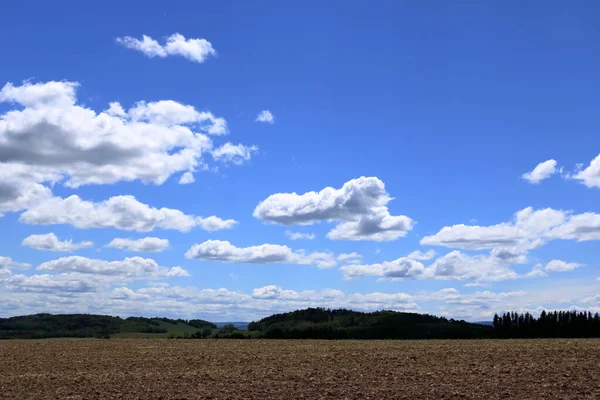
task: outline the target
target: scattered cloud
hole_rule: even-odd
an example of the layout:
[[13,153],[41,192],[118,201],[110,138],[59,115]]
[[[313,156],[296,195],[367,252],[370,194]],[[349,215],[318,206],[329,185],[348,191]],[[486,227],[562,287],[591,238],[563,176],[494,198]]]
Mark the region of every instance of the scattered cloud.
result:
[[118,43],[130,49],[139,51],[151,58],[155,57],[164,58],[171,56],[181,56],[191,61],[198,63],[203,63],[209,57],[217,54],[211,43],[205,39],[192,38],[187,39],[179,33],[175,33],[166,38],[166,42],[162,45],[151,37],[143,34],[141,40],[130,36],[115,39]]
[[549,208],[537,210],[528,207],[516,213],[512,221],[490,226],[465,225],[463,224],[444,227],[434,235],[424,237],[420,242],[423,245],[432,245],[471,250],[479,250],[496,248],[500,251],[504,249],[520,252],[537,248],[552,240],[560,239],[581,241],[600,240],[600,214],[593,213],[573,214],[567,211],[556,210]]
[[337,221],[340,223],[328,233],[327,237],[334,240],[357,240],[390,241],[406,235],[413,228],[413,222],[408,216],[391,216],[386,205],[392,199],[386,191],[384,183],[376,177],[362,177],[346,182],[340,190],[328,187],[318,192],[310,192],[300,195],[293,193],[278,193],[270,196],[258,204],[253,213],[255,217],[266,222],[288,225],[308,225],[324,221]]
[[92,292],[97,290],[96,284],[83,280],[78,274],[66,274],[52,275],[46,274],[27,276],[21,274],[12,276],[10,280],[6,283],[10,291],[21,292],[52,293],[58,293],[62,292],[73,293]]
[[233,220],[223,220],[215,216],[203,218],[185,214],[180,210],[165,208],[158,209],[138,201],[132,196],[116,196],[101,202],[84,201],[75,194],[67,198],[54,197],[40,203],[21,214],[20,221],[29,224],[42,225],[69,224],[79,229],[100,228],[115,228],[128,231],[148,232],[158,228],[187,232],[197,226],[209,231],[229,228],[237,223]]
[[489,283],[477,282],[469,282],[462,286],[467,287],[489,287],[490,285]]
[[27,269],[32,266],[27,263],[13,261],[13,259],[9,257],[0,256],[0,275],[8,275],[12,274],[12,270],[15,269],[20,270]]
[[271,264],[312,264],[320,268],[330,268],[336,264],[334,255],[330,253],[318,252],[307,253],[304,251],[294,251],[287,246],[271,244],[265,244],[256,246],[244,247],[236,247],[227,241],[215,240],[209,240],[201,244],[194,245],[185,253],[186,258],[200,259],[206,261],[214,261],[236,263]]
[[137,257],[126,258],[122,261],[108,261],[77,256],[71,256],[57,259],[42,263],[36,269],[39,271],[61,273],[71,273],[86,274],[96,276],[113,276],[128,279],[153,279],[189,276],[188,272],[179,267],[166,268],[160,266],[152,259]]
[[558,260],[552,260],[546,265],[545,269],[546,271],[563,272],[571,271],[581,266],[581,264],[575,263],[573,262],[569,263],[564,261]]
[[374,276],[384,280],[432,279],[441,280],[500,281],[518,278],[518,274],[508,267],[515,263],[524,262],[523,258],[514,258],[508,263],[492,254],[471,256],[457,251],[453,251],[436,259],[432,264],[427,267],[418,260],[407,257],[402,257],[395,260],[381,263],[361,265],[344,265],[340,269],[346,279],[350,279],[365,276]]
[[102,113],[77,104],[77,82],[52,81],[43,83],[26,82],[19,86],[8,83],[0,90],[0,102],[15,104],[19,107],[0,114],[0,214],[28,209],[53,198],[50,188],[57,183],[74,189],[84,185],[137,181],[161,185],[172,175],[182,173],[182,183],[189,182],[191,174],[198,169],[209,168],[204,156],[213,153],[211,158],[229,163],[240,163],[248,159],[256,148],[230,144],[214,149],[210,136],[227,134],[227,122],[207,111],[198,111],[192,106],[166,100],[152,102],[140,101],[127,110],[115,101]]
[[211,152],[213,159],[229,164],[240,165],[247,161],[251,160],[251,155],[259,150],[257,146],[247,146],[240,144],[235,145],[229,142],[228,142],[220,147],[215,149]]
[[429,250],[425,252],[418,250],[411,252],[407,257],[407,258],[415,260],[425,261],[426,260],[430,260],[436,256],[436,252],[435,251],[430,249],[431,250]]
[[533,184],[537,184],[553,175],[557,172],[560,172],[557,168],[557,164],[556,160],[551,159],[546,161],[539,163],[533,170],[522,175],[522,178]]
[[169,246],[169,240],[155,237],[146,237],[141,239],[119,238],[113,239],[106,247],[125,250],[137,252],[160,252],[166,250]]
[[356,252],[351,252],[353,253],[345,253],[339,254],[337,258],[338,262],[349,265],[355,264],[359,264],[362,260],[362,255]]
[[261,122],[270,124],[274,124],[275,120],[275,118],[271,111],[267,110],[262,110],[257,116],[255,121],[257,122]]
[[60,241],[54,233],[49,233],[47,234],[35,234],[29,236],[22,241],[21,245],[24,246],[39,250],[59,252],[71,252],[79,249],[92,247],[93,243],[90,241],[84,241],[79,243],[75,243],[71,240]]
[[291,240],[301,240],[303,239],[308,240],[312,240],[316,238],[316,235],[312,233],[293,232],[286,229],[285,233],[286,237],[287,237]]
[[129,288],[125,287],[119,287],[114,289],[111,293],[111,297],[114,299],[127,300],[142,300],[149,299],[152,295],[137,292]]
[[589,166],[584,169],[582,169],[569,176],[569,177],[579,181],[589,188],[600,188],[600,154],[590,162]]
[[239,223],[235,220],[231,219],[224,220],[218,217],[214,216],[203,218],[200,217],[196,218],[196,222],[203,230],[211,232],[232,228]]
[[189,172],[186,172],[180,177],[179,184],[190,184],[195,182],[195,180],[194,176],[192,172],[188,171]]

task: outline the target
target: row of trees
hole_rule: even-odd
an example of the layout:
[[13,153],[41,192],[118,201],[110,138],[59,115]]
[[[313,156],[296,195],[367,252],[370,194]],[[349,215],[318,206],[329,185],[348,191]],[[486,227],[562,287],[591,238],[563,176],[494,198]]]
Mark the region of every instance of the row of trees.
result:
[[496,313],[493,320],[493,324],[496,337],[505,338],[583,338],[600,337],[600,317],[598,313],[570,311],[552,311],[550,312],[542,311],[538,319],[528,313],[520,314],[513,312],[504,313],[501,317]]

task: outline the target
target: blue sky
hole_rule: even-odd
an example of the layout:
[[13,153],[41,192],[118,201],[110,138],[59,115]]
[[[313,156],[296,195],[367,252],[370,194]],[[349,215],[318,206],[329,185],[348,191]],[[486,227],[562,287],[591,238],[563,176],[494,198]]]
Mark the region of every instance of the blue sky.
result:
[[[469,319],[487,319],[495,312],[549,308],[600,309],[598,249],[600,231],[600,150],[599,121],[600,7],[596,2],[504,2],[500,5],[466,1],[443,5],[396,2],[212,2],[85,3],[15,2],[4,4],[0,40],[4,55],[0,68],[0,295],[2,316],[44,311],[191,316],[217,320],[250,320],[276,312],[311,306],[412,310]],[[292,232],[315,236],[292,240]],[[183,174],[195,182],[180,184]]]

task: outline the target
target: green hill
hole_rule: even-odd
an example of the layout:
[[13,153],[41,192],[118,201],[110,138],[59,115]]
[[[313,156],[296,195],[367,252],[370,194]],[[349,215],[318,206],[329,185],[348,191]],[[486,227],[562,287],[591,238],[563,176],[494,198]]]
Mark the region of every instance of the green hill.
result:
[[493,328],[485,326],[425,314],[409,313],[390,311],[382,311],[367,313],[343,309],[331,310],[320,308],[310,308],[287,313],[274,315],[249,324],[248,329],[252,331],[260,331],[265,338],[287,338],[300,339],[304,338],[321,339],[443,339],[466,338],[484,338],[493,336]]
[[66,314],[62,315],[42,314],[31,315],[0,319],[0,339],[30,339],[41,338],[74,337],[84,338],[89,337],[116,337],[127,338],[184,336],[193,334],[206,327],[215,329],[216,325],[204,320],[185,320],[181,319],[130,317],[125,319],[111,316],[83,314]]

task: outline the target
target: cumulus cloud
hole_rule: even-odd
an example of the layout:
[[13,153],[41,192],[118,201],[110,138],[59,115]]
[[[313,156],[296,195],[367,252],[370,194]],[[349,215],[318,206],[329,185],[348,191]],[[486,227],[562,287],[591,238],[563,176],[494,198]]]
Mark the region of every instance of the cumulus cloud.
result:
[[126,258],[121,261],[108,261],[77,256],[71,256],[57,259],[42,263],[36,269],[39,271],[61,273],[70,273],[87,274],[97,276],[110,276],[119,277],[127,279],[155,279],[160,278],[190,276],[188,272],[179,267],[168,268],[159,266],[154,260],[145,258],[137,257]]
[[16,269],[20,270],[24,269],[28,269],[31,265],[27,263],[17,262],[13,261],[12,258],[8,257],[0,256],[0,276],[5,275],[12,275],[12,270]]
[[519,252],[537,248],[552,240],[572,240],[581,241],[600,240],[600,214],[593,213],[573,214],[567,211],[556,210],[549,208],[537,210],[528,207],[516,213],[512,221],[489,226],[466,225],[462,224],[445,227],[434,235],[424,237],[419,243],[426,245],[432,245],[471,250],[479,250],[496,248]]
[[552,260],[546,265],[545,269],[546,271],[563,272],[571,271],[581,266],[582,265],[577,263],[571,262],[567,262],[559,260]]
[[385,279],[390,279],[394,280],[399,279],[415,279],[421,277],[425,272],[425,268],[423,264],[417,261],[403,257],[393,261],[381,263],[365,265],[361,265],[359,264],[342,266],[340,269],[343,273],[345,278],[348,279],[355,278],[361,276],[376,276]]
[[21,245],[33,248],[39,250],[62,252],[70,252],[84,248],[92,247],[93,243],[90,241],[84,241],[79,243],[75,243],[71,240],[62,241],[53,233],[49,233],[47,234],[35,234],[29,236],[22,241]]
[[363,276],[374,276],[384,280],[430,279],[445,280],[499,281],[518,278],[518,274],[508,267],[513,264],[523,262],[523,258],[511,259],[509,263],[492,254],[471,256],[457,251],[453,251],[438,258],[428,266],[415,259],[407,257],[402,257],[395,260],[381,263],[361,265],[344,265],[340,269],[346,280]]
[[275,120],[275,118],[271,111],[267,110],[262,110],[257,116],[255,121],[257,122],[261,122],[270,124],[274,124]]
[[286,229],[285,234],[290,240],[301,240],[303,239],[308,240],[312,240],[316,238],[316,235],[312,233],[293,232]]
[[116,39],[117,43],[131,49],[139,51],[151,58],[155,57],[164,58],[170,56],[181,56],[191,61],[198,63],[203,63],[209,56],[216,56],[216,52],[211,43],[205,39],[193,38],[187,39],[179,33],[175,33],[166,38],[165,44],[161,45],[158,41],[147,35],[142,35],[142,40],[129,36]]
[[119,249],[137,252],[159,252],[163,251],[169,247],[169,240],[155,237],[144,237],[146,238],[136,239],[136,240],[128,238],[116,238],[111,241],[106,247]]
[[337,259],[340,263],[349,264],[357,264],[361,262],[362,260],[362,255],[356,252],[351,252],[353,253],[343,253],[338,255]]
[[54,197],[40,203],[21,214],[20,221],[29,224],[41,225],[68,224],[80,229],[99,228],[115,228],[130,231],[148,232],[157,229],[167,229],[187,232],[197,226],[209,231],[230,228],[237,222],[233,220],[223,220],[214,216],[203,218],[185,214],[179,210],[167,208],[155,208],[140,202],[132,196],[116,196],[101,202],[94,202],[83,200],[78,195],[73,195],[67,198]]
[[283,193],[273,194],[258,204],[253,214],[257,218],[267,222],[288,225],[308,225],[324,221],[339,221],[338,225],[331,230],[327,235],[332,240],[357,240],[390,241],[406,235],[413,228],[413,222],[408,216],[391,216],[386,205],[392,199],[386,191],[384,183],[376,177],[363,177],[346,182],[340,190],[328,187],[318,192],[310,192],[300,195],[296,193]]
[[238,223],[236,220],[230,219],[224,220],[218,217],[214,216],[203,218],[196,218],[196,223],[204,230],[211,232],[220,230],[229,229],[233,228]]
[[416,298],[425,301],[444,301],[449,304],[454,304],[478,306],[482,306],[488,308],[491,304],[498,303],[506,299],[523,297],[527,295],[527,293],[523,291],[504,292],[498,293],[487,291],[479,291],[474,293],[466,294],[460,293],[457,289],[451,288],[448,288],[437,291],[422,294]]
[[[210,136],[228,133],[226,120],[206,111],[198,111],[194,107],[169,100],[150,102],[140,101],[126,111],[119,103],[113,102],[105,112],[98,112],[78,104],[76,95],[77,83],[52,81],[44,83],[24,83],[18,87],[8,82],[0,91],[0,101],[16,104],[19,108],[0,113],[0,213],[27,209],[53,196],[48,186],[59,183],[72,188],[93,184],[110,184],[122,181],[139,181],[160,185],[173,175],[208,168],[204,156],[214,151]],[[227,148],[221,149],[220,156],[224,161],[238,163],[251,157],[252,149],[239,155],[228,155]],[[247,147],[236,144],[238,153]],[[190,181],[189,174],[183,181]]]
[[594,158],[586,168],[580,170],[569,176],[569,177],[579,181],[589,188],[600,188],[600,154],[595,158]]
[[418,250],[411,252],[407,257],[407,258],[415,260],[425,261],[426,260],[430,260],[435,257],[436,253],[434,250],[429,250],[425,252]]
[[20,274],[11,277],[7,284],[8,288],[12,291],[19,292],[33,292],[42,293],[71,292],[76,293],[87,292],[92,292],[97,289],[96,285],[88,281],[84,280],[77,274],[66,274],[52,275],[46,274],[27,276]]
[[288,307],[297,308],[308,307],[346,308],[367,310],[380,309],[417,309],[414,297],[406,293],[378,293],[380,292],[362,294],[358,293],[346,294],[341,291],[333,289],[325,289],[321,291],[305,290],[307,291],[299,291],[284,289],[275,285],[269,285],[252,290],[252,299],[259,301],[264,301],[271,305],[281,304],[284,309]]
[[316,252],[308,253],[304,251],[294,251],[287,246],[271,244],[264,244],[256,246],[244,247],[237,247],[227,241],[215,240],[209,240],[203,243],[194,245],[185,253],[186,258],[192,258],[207,261],[214,261],[236,263],[275,264],[312,264],[320,268],[329,268],[335,265],[335,258],[332,253],[320,252]]
[[533,184],[537,184],[553,175],[558,172],[556,160],[551,159],[546,161],[539,163],[533,170],[522,175],[522,178]]
[[252,153],[258,151],[258,146],[247,146],[240,144],[235,145],[229,142],[228,142],[220,147],[215,149],[211,152],[213,159],[229,164],[241,165],[246,161],[250,160]]
[[112,290],[111,297],[115,299],[128,300],[144,300],[152,297],[148,294],[137,292],[129,288],[125,287],[119,287]]
[[3,163],[0,163],[0,218],[6,212],[19,211],[30,207],[52,197],[51,190],[41,184],[30,181],[35,178],[32,174],[22,173],[11,167],[3,168]]

